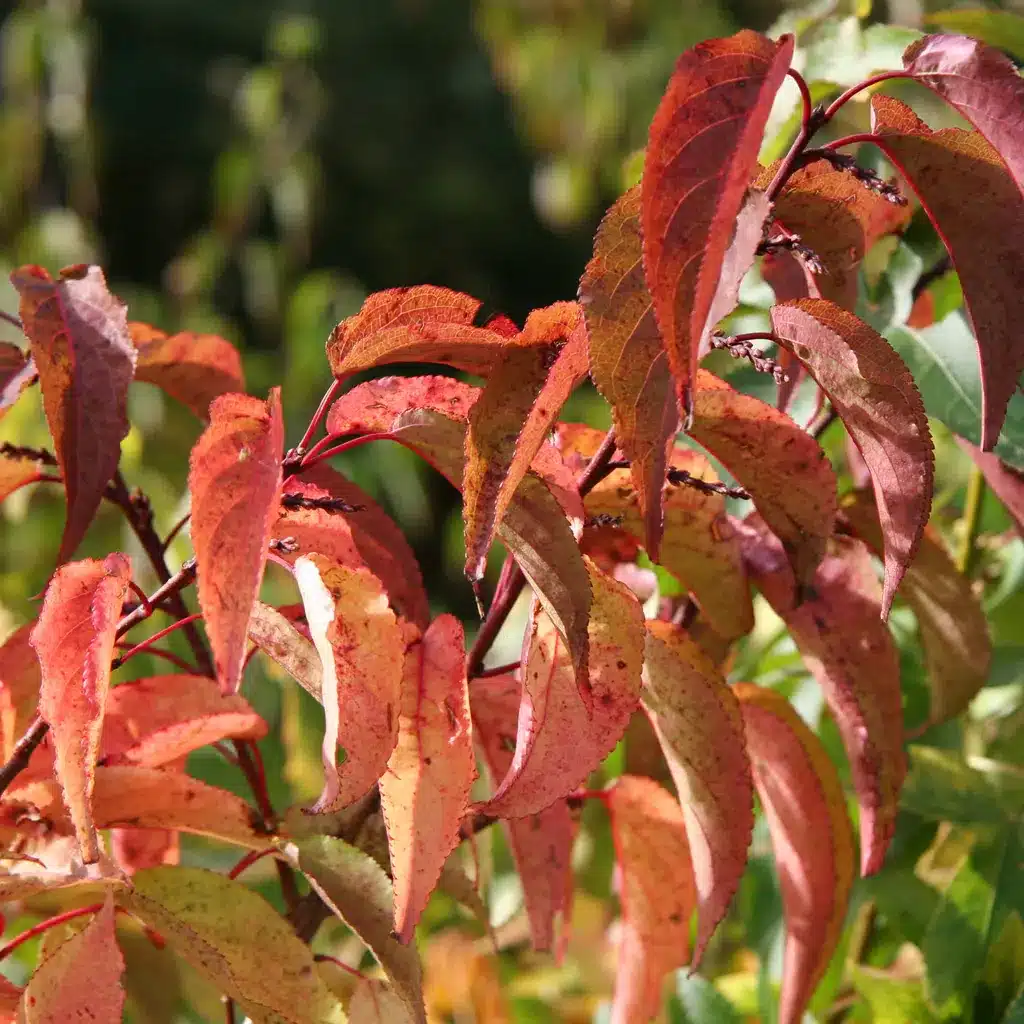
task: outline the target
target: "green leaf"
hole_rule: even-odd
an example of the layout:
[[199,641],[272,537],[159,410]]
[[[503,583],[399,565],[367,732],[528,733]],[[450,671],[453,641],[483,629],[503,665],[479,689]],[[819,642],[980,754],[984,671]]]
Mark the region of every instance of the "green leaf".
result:
[[1002,1020],[1001,1024],[1024,1024],[1024,985],[1023,983],[1013,1002],[1007,1010]]
[[976,760],[972,766],[950,752],[914,745],[909,751],[911,768],[901,793],[901,807],[933,820],[967,824],[1002,824],[1019,815],[1024,807],[1024,786],[1013,774],[996,763]]
[[676,993],[670,1004],[670,1018],[673,1024],[740,1024],[740,1017],[732,1005],[715,987],[710,981],[698,975],[690,974],[686,969],[676,973]]
[[133,876],[133,887],[119,898],[124,906],[158,931],[174,950],[255,1019],[268,1024],[344,1024],[347,1015],[315,969],[312,951],[264,898],[238,882],[206,869],[172,866],[142,870]]
[[915,981],[899,980],[879,970],[857,967],[851,970],[853,984],[870,1006],[872,1024],[936,1024],[937,1019],[925,1002],[921,984]]
[[1020,61],[1024,61],[1024,17],[1008,11],[977,9],[939,11],[925,16],[925,22],[959,34],[967,35],[1005,51]]

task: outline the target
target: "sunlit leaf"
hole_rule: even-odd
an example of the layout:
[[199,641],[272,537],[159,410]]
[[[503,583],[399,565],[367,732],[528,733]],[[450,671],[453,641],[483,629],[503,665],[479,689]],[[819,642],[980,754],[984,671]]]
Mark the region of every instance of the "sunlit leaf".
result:
[[972,37],[998,49],[1005,51],[1019,61],[1024,61],[1024,17],[1011,11],[979,8],[948,9],[925,14],[924,23],[935,25],[952,32]]
[[994,454],[983,452],[973,444],[961,437],[956,437],[957,442],[982,472],[988,485],[1003,504],[1007,511],[1017,524],[1022,533],[1024,533],[1024,473],[1002,461]]
[[173,831],[155,829],[151,830],[130,827],[111,828],[110,838],[112,858],[122,870],[129,874],[152,867],[177,864],[180,860],[180,834]]
[[782,893],[786,925],[786,942],[779,1016],[780,1024],[798,1024],[836,949],[844,923],[855,871],[854,839],[840,779],[822,743],[778,692],[743,683],[736,685],[758,795],[768,821]]
[[189,485],[192,496],[191,535],[197,558],[199,600],[214,656],[218,680],[224,692],[233,693],[239,689],[246,645],[248,621],[262,581],[271,527],[277,515],[282,476],[283,427],[278,389],[273,389],[267,402],[237,394],[221,395],[210,407],[211,422],[194,447],[190,458]]
[[22,487],[36,481],[45,474],[45,469],[40,465],[39,461],[28,456],[0,452],[0,501],[4,500]]
[[20,739],[35,713],[38,702],[41,676],[39,660],[30,641],[35,622],[30,622],[13,631],[0,646],[0,752],[5,760],[10,757],[15,743]]
[[672,774],[682,804],[699,900],[695,961],[699,961],[714,930],[725,915],[744,870],[753,827],[753,782],[744,740],[743,723],[735,695],[716,666],[684,631],[670,623],[648,622],[643,700]]
[[55,751],[56,771],[78,835],[82,855],[87,864],[98,860],[100,850],[91,808],[95,766],[99,752],[117,625],[132,572],[128,558],[114,553],[102,561],[90,560],[70,563],[59,569],[52,579],[30,641],[37,654],[41,668],[39,714],[50,725]]
[[45,411],[67,493],[67,517],[57,560],[61,564],[73,554],[98,508],[105,487],[118,466],[121,440],[128,434],[127,393],[135,370],[136,354],[128,333],[126,306],[108,291],[102,271],[96,266],[77,265],[63,269],[56,282],[39,266],[23,266],[12,273],[11,280],[21,297],[20,310],[31,353],[39,373]]
[[415,1024],[416,1018],[394,990],[382,982],[372,979],[361,979],[357,984],[350,1001],[348,1011],[350,1024]]
[[249,639],[293,677],[318,701],[322,702],[323,666],[314,644],[308,637],[299,632],[289,619],[277,609],[256,601],[249,622],[248,633]]

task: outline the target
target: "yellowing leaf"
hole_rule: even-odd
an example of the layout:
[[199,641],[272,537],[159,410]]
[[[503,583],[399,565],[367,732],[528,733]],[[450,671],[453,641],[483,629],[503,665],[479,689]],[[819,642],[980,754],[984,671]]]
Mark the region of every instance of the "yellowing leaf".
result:
[[20,1017],[26,1024],[69,1024],[80,1021],[113,1022],[120,1021],[125,997],[122,982],[125,963],[115,937],[115,918],[113,902],[109,895],[103,907],[84,928],[58,947],[53,955],[41,961],[23,993]]
[[39,462],[31,457],[5,452],[0,452],[0,501],[4,500],[22,487],[35,482],[45,475]]
[[395,897],[395,930],[402,942],[409,942],[447,858],[458,842],[460,823],[469,806],[469,791],[476,776],[467,688],[464,638],[460,622],[447,614],[433,621],[420,642],[408,651],[402,687],[397,744],[380,783],[382,809],[387,829]]
[[[301,591],[312,638],[323,667],[322,700],[325,711],[325,730],[322,752],[325,774],[325,787],[312,810],[317,813],[338,810],[362,796],[379,779],[398,740],[400,695],[406,642],[403,629],[390,608],[379,580],[366,569],[351,569],[316,555],[300,557],[295,564],[295,577]],[[338,767],[335,753],[340,742],[346,753],[345,762]]]
[[84,861],[89,864],[99,859],[99,847],[91,806],[95,766],[99,751],[117,626],[131,574],[130,561],[122,554],[111,554],[102,562],[91,560],[70,563],[59,569],[52,579],[30,641],[38,657],[42,672],[39,713],[50,726],[54,742],[56,770],[75,827]]
[[687,835],[679,802],[653,780],[633,776],[621,776],[608,791],[607,800],[620,875],[620,899],[622,907],[622,929],[617,955],[617,966],[612,1018],[613,1024],[644,1024],[661,1011],[663,981],[667,973],[686,964],[689,958],[690,923],[696,900]]
[[361,979],[356,986],[348,1008],[350,1024],[415,1024],[416,1018],[394,990],[382,982],[372,979]]
[[882,617],[887,617],[896,591],[916,551],[929,516],[933,492],[934,456],[929,427],[922,399],[910,371],[887,341],[855,316],[824,300],[807,299],[772,307],[771,316],[776,337],[800,359],[829,398],[860,451],[870,471],[885,542],[885,583],[882,605]]
[[23,392],[37,377],[35,362],[17,346],[8,342],[0,342],[0,420],[6,414]]
[[257,601],[249,621],[248,634],[250,640],[291,675],[318,701],[322,702],[323,667],[314,644],[293,625],[290,620],[277,609]]
[[161,867],[138,872],[121,900],[126,907],[160,933],[172,949],[253,1017],[268,1024],[343,1024],[347,1016],[316,970],[311,950],[294,932],[289,924],[263,898],[240,883],[210,871],[192,867]]
[[266,403],[248,396],[233,394],[219,396],[210,407],[210,424],[195,446],[190,459],[189,486],[192,496],[191,534],[196,553],[199,600],[213,651],[218,680],[224,693],[237,693],[241,678],[249,618],[263,577],[271,526],[277,515],[282,476],[283,427],[278,389],[273,389]]
[[683,630],[668,623],[648,621],[643,699],[680,796],[699,897],[699,909],[695,961],[699,961],[713,932],[725,914],[745,868],[753,826],[753,787],[750,764],[744,744],[743,723],[734,693],[715,664]]
[[836,949],[842,932],[854,875],[855,856],[853,835],[838,774],[820,741],[778,692],[743,683],[734,686],[742,712],[758,795],[767,817],[779,875],[786,921],[786,943],[779,1014],[780,1024],[799,1024],[810,999]]
[[557,799],[574,791],[613,749],[623,734],[638,703],[643,652],[643,617],[639,603],[629,589],[586,560],[594,595],[589,625],[589,677],[577,678],[564,642],[543,611],[535,607],[528,632],[521,671],[523,690],[514,755],[507,773],[491,799],[481,806],[498,817],[523,817],[543,811]]

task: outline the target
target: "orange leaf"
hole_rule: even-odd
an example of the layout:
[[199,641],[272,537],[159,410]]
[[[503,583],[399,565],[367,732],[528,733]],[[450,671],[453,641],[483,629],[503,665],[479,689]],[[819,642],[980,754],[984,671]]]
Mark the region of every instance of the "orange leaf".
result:
[[111,851],[116,864],[127,874],[153,867],[178,864],[180,860],[180,837],[178,833],[167,830],[148,830],[130,827],[111,829]]
[[[399,736],[399,714],[404,658],[407,640],[403,627],[389,607],[380,581],[366,569],[352,569],[317,555],[301,556],[295,563],[295,577],[303,598],[312,639],[323,665],[322,700],[325,712],[325,731],[322,748],[325,779],[323,791],[311,810],[315,813],[337,810],[361,797],[383,773]],[[345,761],[339,766],[336,759],[339,742],[345,748]]]
[[[904,580],[900,593],[915,613],[930,689],[929,725],[945,721],[962,713],[987,680],[992,656],[992,647],[984,610],[968,579],[959,572],[937,533],[927,526]],[[879,555],[882,549],[882,533],[874,503],[866,492],[850,494],[841,507],[858,536]]]
[[349,1004],[348,1011],[350,1024],[415,1024],[416,1018],[413,1012],[393,989],[384,982],[368,978],[362,978],[357,983]]
[[860,806],[861,874],[867,875],[880,869],[894,829],[900,789],[906,772],[898,653],[880,614],[881,591],[867,549],[857,540],[835,537],[801,603],[797,585],[780,547],[755,515],[743,524],[745,555],[753,580],[779,616],[785,621],[809,671],[819,683],[844,741]]
[[692,387],[701,343],[723,314],[712,320],[712,309],[726,253],[754,170],[765,124],[793,52],[793,38],[785,35],[776,43],[746,29],[727,39],[708,40],[685,52],[679,59],[651,125],[641,186],[641,216],[645,275],[683,409],[688,415],[693,406]]
[[102,908],[82,931],[73,935],[37,967],[23,994],[20,1017],[27,1024],[67,1024],[78,1021],[111,1022],[121,1020],[125,996],[122,985],[125,963],[115,937],[115,914],[112,896],[109,892]]
[[817,442],[785,414],[751,396],[738,392],[706,371],[698,372],[693,424],[688,433],[716,457],[751,495],[759,512],[782,542],[799,580],[807,583],[824,554],[836,512],[836,480],[831,466]]
[[589,624],[589,677],[576,677],[565,643],[541,609],[535,607],[527,635],[522,668],[523,689],[515,751],[509,771],[483,809],[499,817],[523,817],[542,811],[557,799],[573,792],[617,745],[638,705],[644,641],[642,610],[629,588],[608,576],[587,560],[594,595]]
[[798,1024],[835,951],[842,932],[854,876],[855,854],[853,835],[838,774],[822,744],[779,693],[742,682],[733,688],[740,701],[757,791],[767,819],[779,873],[786,924],[786,940],[779,1014],[779,1024]]
[[482,303],[470,296],[441,287],[424,285],[391,289],[371,294],[365,301],[359,313],[341,322],[332,332],[327,343],[327,356],[334,376],[339,379],[369,368],[386,364],[412,362],[446,364],[479,376],[487,376],[500,356],[508,334],[504,323],[478,327],[472,325]]
[[284,487],[284,496],[296,495],[310,499],[340,499],[353,506],[361,506],[360,510],[352,513],[315,508],[281,508],[272,530],[272,536],[278,539],[290,536],[298,546],[294,553],[283,553],[282,558],[293,562],[301,554],[317,553],[352,568],[364,566],[380,579],[396,612],[422,628],[429,622],[429,607],[418,563],[403,533],[389,516],[362,490],[326,464],[320,463],[287,480]]
[[467,685],[462,625],[451,615],[442,615],[431,624],[420,643],[412,646],[407,655],[403,682],[398,742],[380,782],[382,809],[387,829],[394,890],[394,930],[402,942],[408,943],[440,875],[445,860],[458,843],[460,823],[469,807],[469,791],[476,776]]
[[466,574],[476,582],[483,577],[487,551],[493,539],[496,524],[501,521],[516,490],[544,442],[566,399],[587,374],[586,334],[578,304],[563,302],[532,312],[519,336],[507,345],[491,379],[470,410],[466,438],[466,462],[463,479],[466,561]]
[[245,384],[240,354],[232,344],[219,336],[185,331],[170,336],[143,323],[132,322],[127,325],[138,353],[136,379],[159,387],[173,398],[185,405],[201,419],[208,420],[210,403],[221,394],[245,391]]
[[934,475],[934,457],[929,426],[920,394],[907,366],[887,341],[856,316],[825,300],[804,299],[771,308],[773,329],[780,342],[795,353],[829,398],[863,456],[870,471],[885,540],[885,583],[881,614],[886,618],[896,591],[917,549],[930,513]]
[[982,135],[951,128],[933,132],[901,101],[877,94],[872,97],[873,126],[880,148],[906,177],[948,249],[963,288],[964,300],[977,339],[982,387],[982,450],[990,450],[998,439],[1008,404],[1024,366],[1024,336],[1018,328],[1024,316],[1024,285],[1017,239],[1024,236],[1024,198],[998,154]]
[[73,820],[85,863],[95,862],[99,856],[99,846],[90,805],[110,678],[116,629],[132,572],[127,556],[111,554],[102,563],[92,559],[63,565],[55,574],[48,587],[42,609],[30,640],[41,665],[40,715],[50,726],[55,747],[56,769]]
[[38,481],[43,474],[42,468],[37,460],[30,457],[4,452],[0,452],[0,501],[4,500],[22,487]]
[[120,684],[111,690],[107,699],[106,714],[101,746],[104,763],[157,767],[171,763],[204,746],[229,737],[256,740],[266,736],[267,724],[241,696],[221,694],[214,679],[190,674],[170,674],[150,677]]
[[136,354],[127,330],[126,306],[108,291],[102,271],[96,266],[77,265],[63,269],[56,283],[40,266],[24,266],[12,272],[11,281],[21,295],[20,312],[40,378],[44,408],[67,492],[67,517],[58,555],[58,564],[67,560],[78,546],[101,501],[106,484],[117,469],[121,441],[128,434],[127,393],[135,371]]
[[0,419],[11,408],[23,392],[33,381],[37,373],[34,361],[30,358],[16,345],[6,342],[0,342]]
[[31,644],[31,635],[35,622],[22,626],[9,635],[0,648],[0,754],[5,762],[12,754],[14,745],[23,734],[34,716],[38,702],[41,678],[39,661]]
[[[568,925],[573,888],[571,856],[576,827],[565,800],[556,800],[550,806],[531,815],[503,821],[522,886],[534,950],[550,950],[554,944],[556,923],[560,919],[565,929]],[[491,779],[496,783],[503,779],[511,767],[515,745],[520,699],[520,686],[512,674],[495,678],[481,679],[474,684],[471,695],[472,718],[476,737],[484,755]]]
[[699,907],[695,962],[700,959],[711,936],[725,914],[745,868],[753,827],[753,791],[750,765],[744,743],[742,720],[734,693],[715,664],[683,630],[666,622],[648,622],[643,700],[680,795],[699,896]]
[[271,528],[277,515],[282,478],[283,427],[278,389],[272,389],[267,403],[246,395],[228,394],[215,399],[210,408],[211,422],[192,450],[188,483],[192,496],[191,534],[197,560],[199,600],[214,656],[218,680],[224,693],[236,692],[240,684],[250,615],[263,577]]
[[653,780],[629,775],[620,777],[606,792],[620,878],[620,898],[622,909],[622,931],[618,950],[612,1024],[644,1024],[660,1012],[665,974],[689,962],[690,923],[696,900],[687,835],[679,802]]

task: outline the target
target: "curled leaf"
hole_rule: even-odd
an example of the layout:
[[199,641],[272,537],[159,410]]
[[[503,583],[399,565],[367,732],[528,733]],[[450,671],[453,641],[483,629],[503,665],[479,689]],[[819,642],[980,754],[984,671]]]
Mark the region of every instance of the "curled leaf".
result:
[[6,342],[0,342],[0,419],[11,408],[23,392],[37,378],[37,371],[34,361],[29,357],[16,345]]
[[896,591],[920,543],[930,513],[934,475],[934,456],[929,427],[920,393],[906,365],[888,342],[856,316],[825,300],[806,299],[775,306],[770,313],[777,338],[800,359],[829,398],[860,451],[870,471],[885,543],[885,582],[881,614],[886,618]]
[[652,780],[634,776],[621,776],[606,793],[619,872],[622,921],[612,1014],[612,1024],[643,1024],[660,1013],[664,976],[689,960],[690,923],[696,900],[687,835],[680,806],[674,797]]
[[699,901],[695,962],[699,961],[713,932],[726,913],[744,870],[753,827],[753,786],[740,712],[734,693],[715,664],[683,630],[666,622],[648,621],[643,701],[670,769],[682,804]]
[[218,680],[224,693],[236,693],[240,685],[249,619],[263,577],[272,523],[276,517],[282,480],[283,427],[278,389],[273,389],[266,403],[249,396],[233,394],[219,396],[210,407],[210,423],[191,453],[189,479],[192,503],[191,533],[197,559],[199,601],[213,651]]
[[395,932],[403,942],[410,942],[415,926],[435,886],[446,859],[458,843],[460,823],[469,806],[469,792],[476,775],[468,697],[464,640],[461,623],[447,614],[436,619],[406,657],[398,725],[398,742],[380,781],[382,809],[387,829],[395,897]]
[[853,836],[839,775],[822,744],[779,693],[742,682],[733,687],[740,704],[758,794],[767,819],[780,880],[786,924],[786,942],[779,1013],[780,1024],[798,1024],[837,947],[842,932],[854,876],[855,854]]
[[108,291],[102,271],[96,266],[77,265],[63,269],[56,282],[39,266],[24,266],[12,272],[11,280],[21,297],[20,313],[39,374],[46,416],[67,493],[67,517],[58,555],[58,564],[67,560],[78,546],[101,501],[104,488],[118,467],[121,440],[128,434],[127,393],[135,371],[136,353],[128,332],[126,306]]
[[249,623],[248,638],[293,677],[319,702],[323,701],[322,685],[323,667],[315,646],[309,638],[301,633],[280,610],[256,601]]
[[99,752],[117,626],[131,575],[131,565],[126,555],[111,554],[101,562],[92,559],[63,565],[52,578],[30,641],[37,654],[41,669],[39,714],[50,726],[54,745],[56,769],[86,864],[97,861],[100,851],[91,805],[95,766]]
[[[303,598],[312,639],[322,663],[322,701],[325,712],[325,731],[322,748],[325,777],[324,789],[312,809],[313,814],[337,810],[360,798],[382,774],[398,739],[400,694],[406,642],[403,629],[390,608],[379,580],[366,569],[351,569],[317,555],[299,557],[295,563],[295,578]],[[340,743],[345,751],[345,761],[337,766],[337,748]]]

